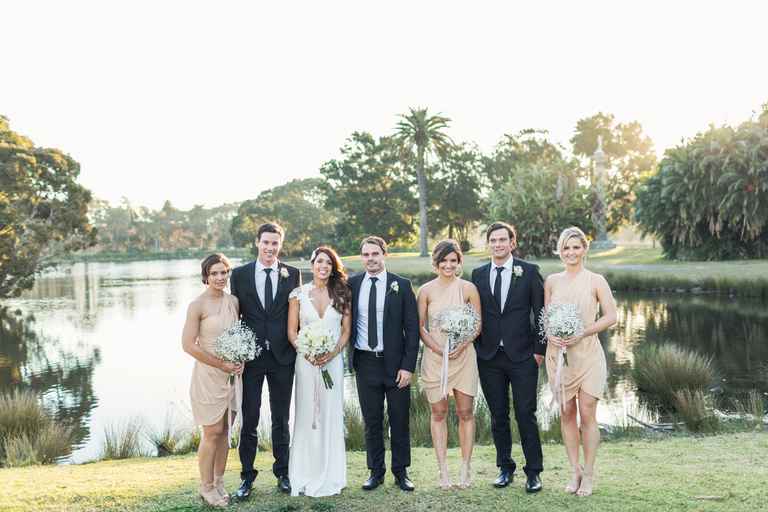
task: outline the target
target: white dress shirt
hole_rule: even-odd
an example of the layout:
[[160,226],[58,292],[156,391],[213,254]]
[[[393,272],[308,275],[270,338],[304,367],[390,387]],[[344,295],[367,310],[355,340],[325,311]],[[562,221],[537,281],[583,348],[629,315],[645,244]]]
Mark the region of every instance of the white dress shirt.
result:
[[[358,312],[356,325],[357,333],[357,337],[355,345],[357,349],[376,352],[383,351],[383,330],[384,306],[387,289],[387,272],[384,271],[374,276],[366,272],[361,285],[358,298]],[[369,320],[368,316],[369,296],[372,282],[371,277],[379,278],[376,284],[376,305],[377,311],[376,316],[378,345],[372,350],[368,344],[368,326]]]
[[258,296],[263,307],[265,307],[265,287],[267,274],[264,271],[265,268],[271,268],[270,278],[272,282],[272,291],[273,295],[272,299],[274,300],[277,292],[279,273],[279,263],[277,260],[269,267],[264,266],[259,260],[256,261],[255,278],[255,284]]
[[[504,270],[501,271],[501,296],[502,300],[500,306],[501,313],[503,312],[506,302],[510,287],[513,270],[513,257],[511,254],[507,261],[501,266]],[[491,264],[490,283],[491,294],[493,293],[497,271],[495,270],[497,266],[492,260]],[[504,345],[503,338],[500,342],[500,346]]]
[[[502,301],[500,305],[500,309],[503,313],[509,291],[513,272],[513,257],[511,254],[507,261],[502,266],[504,270],[500,272],[502,273],[501,283],[501,295]],[[497,265],[491,261],[490,284],[491,293],[493,294],[497,271],[496,270]]]

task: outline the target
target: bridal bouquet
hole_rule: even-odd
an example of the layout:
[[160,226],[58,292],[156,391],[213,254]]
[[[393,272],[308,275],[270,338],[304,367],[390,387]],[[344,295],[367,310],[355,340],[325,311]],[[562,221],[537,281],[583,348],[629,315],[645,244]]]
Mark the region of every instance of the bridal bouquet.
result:
[[[318,357],[333,350],[336,345],[336,339],[334,339],[333,334],[320,320],[307,325],[300,330],[297,340],[297,351],[300,355],[307,356],[311,359]],[[334,384],[330,374],[324,366],[320,369],[324,385],[326,389],[331,389]]]
[[449,308],[439,312],[435,318],[437,327],[446,337],[446,345],[443,351],[443,361],[441,375],[441,390],[444,398],[448,392],[448,374],[449,354],[465,343],[471,342],[475,335],[480,323],[480,316],[471,304],[465,304],[461,307]]
[[222,332],[215,341],[214,352],[216,356],[225,361],[236,363],[243,363],[255,359],[261,355],[262,348],[257,345],[254,333],[245,325],[241,321],[237,321]]
[[[581,334],[585,329],[577,304],[551,304],[546,307],[539,320],[540,334],[544,336],[553,336],[565,339]],[[564,408],[564,385],[562,379],[563,366],[568,366],[567,351],[564,347],[559,351],[557,361],[556,370],[553,387],[553,397],[551,405],[557,402]]]
[[[223,331],[216,339],[214,345],[214,354],[222,360],[234,363],[244,363],[260,356],[263,348],[257,344],[255,334],[245,324],[238,320]],[[234,386],[236,405],[236,410],[229,409],[228,432],[227,436],[230,446],[232,445],[232,433],[235,421],[242,422],[242,400],[243,394],[242,375],[235,375]]]

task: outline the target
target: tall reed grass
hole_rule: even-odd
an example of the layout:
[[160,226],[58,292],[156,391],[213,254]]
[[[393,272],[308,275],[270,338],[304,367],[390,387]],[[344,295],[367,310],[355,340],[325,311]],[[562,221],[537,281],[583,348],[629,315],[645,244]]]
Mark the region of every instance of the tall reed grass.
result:
[[114,423],[106,427],[104,433],[104,442],[100,459],[107,460],[127,459],[127,458],[147,456],[149,455],[144,448],[142,441],[143,422],[136,418],[134,418],[122,423]]
[[70,453],[73,439],[73,430],[68,426],[56,424],[33,393],[22,391],[15,391],[10,393],[0,394],[0,465],[17,467],[34,464],[49,464]]
[[712,405],[711,397],[700,390],[682,389],[674,393],[676,411],[688,430],[695,433],[713,433],[719,431],[720,423]]
[[677,395],[680,391],[698,392],[707,392],[715,380],[715,372],[711,358],[689,349],[672,344],[659,345],[651,344],[642,347],[635,351],[635,359],[632,371],[633,378],[639,390],[646,399],[668,412],[677,412],[681,402]]

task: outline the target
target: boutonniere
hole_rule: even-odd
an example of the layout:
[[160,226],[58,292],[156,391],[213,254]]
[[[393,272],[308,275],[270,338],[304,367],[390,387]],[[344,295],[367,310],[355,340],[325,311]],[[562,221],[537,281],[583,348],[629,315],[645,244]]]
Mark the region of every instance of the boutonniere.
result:
[[512,271],[512,284],[514,285],[517,279],[523,275],[523,269],[522,267],[518,265],[514,265]]
[[288,279],[289,275],[289,273],[286,267],[281,267],[280,270],[280,277],[284,279]]
[[397,281],[393,281],[390,285],[390,290],[391,292],[396,294],[399,293],[399,284]]

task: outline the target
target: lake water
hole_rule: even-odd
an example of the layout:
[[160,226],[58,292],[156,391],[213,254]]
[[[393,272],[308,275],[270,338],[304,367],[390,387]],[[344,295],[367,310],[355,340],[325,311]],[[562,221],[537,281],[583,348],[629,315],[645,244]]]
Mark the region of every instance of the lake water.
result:
[[[180,337],[187,304],[204,289],[199,280],[199,262],[194,260],[78,264],[44,275],[23,298],[3,301],[0,313],[0,391],[22,387],[34,389],[64,419],[78,425],[77,446],[70,460],[78,463],[98,457],[106,426],[140,417],[150,428],[160,429],[168,421],[180,426],[191,423],[188,395],[188,383],[193,361],[181,348]],[[678,343],[712,356],[719,371],[722,397],[736,397],[752,388],[768,393],[768,314],[764,303],[704,295],[636,295],[618,294],[619,323],[602,338],[609,369],[608,395],[598,408],[598,420],[607,424],[628,423],[627,414],[643,415],[630,375],[634,350],[646,342]],[[543,417],[550,396],[543,373],[540,379],[540,408]],[[347,379],[345,389],[348,399],[354,399],[353,379]]]

